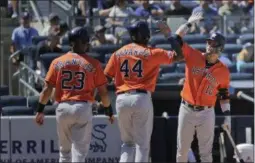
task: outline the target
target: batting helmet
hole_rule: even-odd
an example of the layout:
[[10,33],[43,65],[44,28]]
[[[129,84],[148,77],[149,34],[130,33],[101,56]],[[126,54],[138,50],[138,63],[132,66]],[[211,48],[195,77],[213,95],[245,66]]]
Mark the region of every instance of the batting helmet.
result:
[[136,22],[127,28],[130,35],[132,41],[136,43],[143,44],[147,44],[150,38],[150,30],[148,26],[147,22],[143,21],[138,21]]
[[216,44],[212,46],[213,45],[207,45],[209,46],[205,49],[215,52],[213,53],[218,53],[223,51],[225,43],[225,38],[222,34],[218,33],[212,33],[209,38],[205,39],[208,41],[215,41],[216,43]]
[[90,39],[89,35],[85,27],[76,27],[72,29],[68,34],[69,43],[74,42],[78,41],[76,40],[81,40],[83,44],[84,43],[89,43]]

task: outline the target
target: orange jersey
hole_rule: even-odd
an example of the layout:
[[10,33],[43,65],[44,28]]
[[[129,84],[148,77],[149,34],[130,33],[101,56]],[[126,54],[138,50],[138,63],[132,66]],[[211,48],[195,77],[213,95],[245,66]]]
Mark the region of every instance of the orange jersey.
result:
[[162,49],[156,48],[152,48],[143,46],[133,43],[132,43],[123,47],[118,50],[111,56],[109,61],[106,66],[104,73],[108,76],[114,78],[115,85],[117,90],[117,93],[126,91],[130,90],[139,89],[148,90],[146,91],[154,92],[157,80],[159,69],[160,64],[168,64],[172,63],[175,52],[171,51],[167,51]]
[[204,55],[199,51],[190,47],[185,42],[182,48],[184,57],[186,62],[185,75],[185,82],[181,94],[182,98],[191,104],[199,106],[214,106],[217,99],[217,94],[219,89],[224,88],[228,89],[230,82],[230,73],[227,67],[220,61],[208,69],[206,69],[206,59]]
[[51,64],[48,72],[46,76],[45,81],[55,86],[56,90],[55,91],[55,99],[57,102],[70,101],[94,101],[94,96],[93,98],[95,88],[107,84],[107,80],[103,72],[100,62],[86,55],[83,56],[70,52],[60,57],[55,59]]

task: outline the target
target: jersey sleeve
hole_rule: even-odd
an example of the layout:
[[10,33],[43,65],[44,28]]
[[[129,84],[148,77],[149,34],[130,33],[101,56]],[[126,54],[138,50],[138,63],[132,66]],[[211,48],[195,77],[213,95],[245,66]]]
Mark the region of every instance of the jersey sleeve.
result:
[[182,47],[182,50],[185,61],[189,58],[190,55],[195,55],[200,53],[202,53],[197,50],[193,48],[186,43],[184,43]]
[[45,78],[45,81],[49,83],[50,84],[55,86],[56,84],[57,76],[57,72],[54,65],[55,65],[55,62],[53,61],[50,66]]
[[99,87],[108,83],[107,79],[99,62],[98,62],[96,66],[95,76],[94,77],[95,87]]
[[112,54],[106,66],[104,71],[105,75],[106,75],[112,78],[115,76],[115,63],[116,65],[115,60],[115,56],[116,55]]
[[174,51],[168,51],[161,49],[155,49],[152,51],[152,55],[156,62],[160,64],[171,64],[173,62],[174,58],[174,57],[176,54],[176,52]]

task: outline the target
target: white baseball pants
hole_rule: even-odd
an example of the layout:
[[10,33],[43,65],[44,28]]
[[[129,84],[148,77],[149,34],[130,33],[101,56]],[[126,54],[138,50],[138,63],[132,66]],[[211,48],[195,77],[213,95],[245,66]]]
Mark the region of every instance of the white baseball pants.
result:
[[187,106],[183,104],[181,104],[179,112],[178,121],[177,142],[177,152],[176,161],[179,162],[187,162],[188,157],[188,153],[196,130],[198,141],[199,150],[201,161],[202,162],[212,162],[212,149],[214,137],[215,119],[215,113],[214,108],[208,109],[206,109],[202,111],[194,111],[190,108]]
[[116,101],[116,107],[118,119],[119,128],[120,128],[121,139],[123,143],[121,149],[120,162],[149,162],[150,143],[153,125],[153,106],[150,92],[149,94],[141,93],[133,93],[127,93],[118,95]]
[[57,128],[58,135],[59,139],[59,151],[60,153],[59,162],[84,162],[89,150],[90,143],[91,139],[92,125],[92,114],[91,103],[81,102],[64,102],[59,104],[56,110]]

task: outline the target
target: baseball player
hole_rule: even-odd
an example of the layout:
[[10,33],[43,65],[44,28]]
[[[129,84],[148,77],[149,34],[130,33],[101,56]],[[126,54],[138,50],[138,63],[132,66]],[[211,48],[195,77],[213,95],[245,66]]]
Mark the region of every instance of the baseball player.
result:
[[112,115],[113,115],[109,97],[106,86],[107,82],[107,78],[105,76],[101,67],[100,62],[86,55],[86,52],[89,46],[89,36],[85,28],[81,27],[75,27],[69,34],[69,40],[72,50],[66,54],[59,57],[52,61],[48,72],[45,79],[45,85],[43,90],[41,93],[35,119],[37,124],[42,125],[44,121],[44,117],[43,110],[51,94],[54,87],[55,87],[55,99],[58,104],[56,110],[57,130],[59,141],[59,147],[60,155],[59,162],[84,162],[85,158],[88,153],[91,139],[92,125],[92,111],[91,106],[94,99],[93,95],[96,88],[97,88],[105,109],[106,110],[111,122],[113,121]]
[[[176,51],[167,51],[157,48],[151,48],[147,46],[150,36],[150,31],[146,22],[138,21],[128,28],[132,43],[124,46],[112,54],[108,63],[107,64],[104,72],[109,79],[109,80],[114,79],[114,83],[116,87],[116,92],[117,96],[116,101],[116,107],[118,120],[121,136],[122,144],[120,162],[148,162],[149,160],[150,142],[153,125],[153,106],[151,98],[151,93],[154,92],[159,70],[160,64],[169,64],[176,60],[182,56],[180,46],[175,40],[171,40],[171,33],[168,33],[169,38],[169,42]],[[158,25],[164,34],[166,34],[165,25],[158,21]]]
[[188,20],[188,22],[180,26],[176,32],[176,39],[182,47],[184,59],[186,63],[185,80],[183,88],[181,92],[182,101],[181,102],[178,119],[177,148],[177,162],[187,162],[187,155],[191,145],[195,131],[197,134],[201,162],[212,162],[212,146],[214,138],[215,116],[214,108],[217,97],[219,98],[222,110],[225,115],[223,127],[230,129],[230,111],[229,94],[228,90],[230,82],[230,74],[228,69],[219,59],[219,57],[224,48],[225,40],[224,36],[218,33],[213,33],[206,41],[206,52],[204,53],[192,48],[186,43],[182,39],[193,23],[195,23],[202,19],[202,13],[194,13]]

